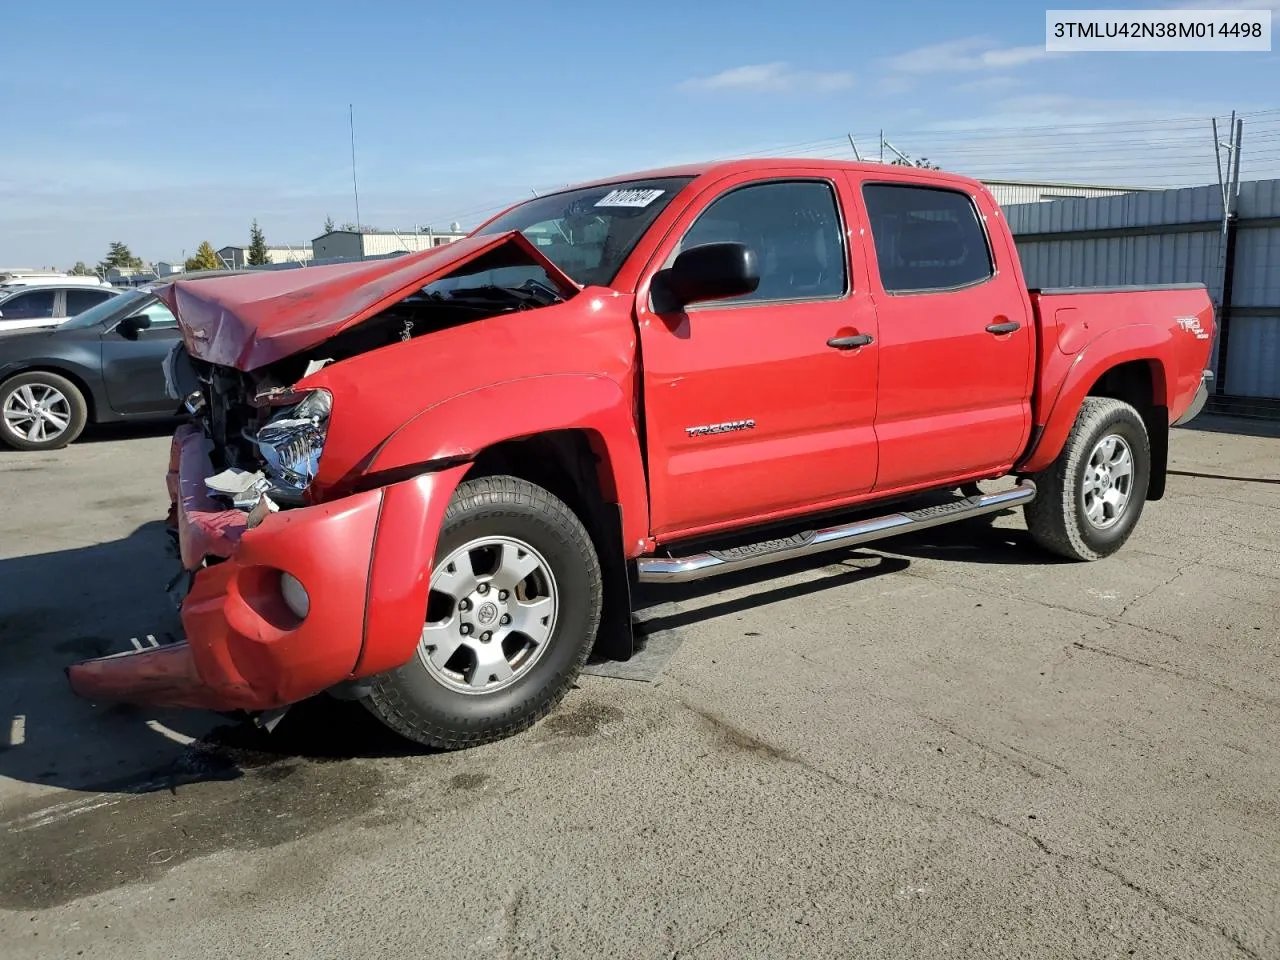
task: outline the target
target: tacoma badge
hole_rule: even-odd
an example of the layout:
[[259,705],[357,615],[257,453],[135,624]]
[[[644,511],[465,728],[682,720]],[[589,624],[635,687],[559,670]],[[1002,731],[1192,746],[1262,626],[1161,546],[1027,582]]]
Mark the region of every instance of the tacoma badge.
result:
[[752,419],[745,419],[709,425],[686,427],[686,432],[690,437],[712,435],[751,429],[755,428],[756,422]]

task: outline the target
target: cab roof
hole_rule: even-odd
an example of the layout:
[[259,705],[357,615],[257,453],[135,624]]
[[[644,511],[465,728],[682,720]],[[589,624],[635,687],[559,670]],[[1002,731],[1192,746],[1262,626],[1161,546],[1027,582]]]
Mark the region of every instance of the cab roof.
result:
[[912,179],[973,189],[983,189],[980,181],[963,175],[936,170],[875,162],[796,157],[757,157],[745,159],[734,159],[681,165],[631,172],[564,186],[550,193],[560,193],[578,189],[604,186],[625,181],[679,177],[715,177],[753,171],[822,170],[875,174],[890,171],[896,176],[904,175]]

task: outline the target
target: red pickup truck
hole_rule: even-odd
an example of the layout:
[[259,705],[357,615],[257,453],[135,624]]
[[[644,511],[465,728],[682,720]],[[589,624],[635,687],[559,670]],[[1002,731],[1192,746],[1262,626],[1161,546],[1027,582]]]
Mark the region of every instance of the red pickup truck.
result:
[[[618,659],[630,656],[631,583],[696,579],[1023,505],[1032,538],[1059,556],[1088,562],[1116,552],[1165,485],[1169,427],[1200,412],[1215,324],[1204,286],[1028,291],[1002,211],[978,181],[942,173],[881,165],[802,160],[753,160],[652,171],[566,189],[511,207],[453,245],[391,259],[166,284],[159,294],[182,324],[183,341],[165,364],[171,392],[192,414],[175,435],[169,467],[170,523],[184,570],[175,581],[186,641],[71,666],[72,687],[86,698],[250,712],[269,726],[288,705],[322,692],[359,699],[390,727],[419,743],[452,749],[512,735],[547,714],[567,692],[595,644]],[[984,493],[976,483],[1006,477],[1006,489]]]

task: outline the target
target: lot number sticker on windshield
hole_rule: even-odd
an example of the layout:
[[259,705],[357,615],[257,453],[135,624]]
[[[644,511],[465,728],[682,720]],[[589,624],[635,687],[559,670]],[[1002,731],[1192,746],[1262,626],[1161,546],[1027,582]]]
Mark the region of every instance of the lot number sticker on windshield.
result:
[[611,191],[595,203],[595,207],[646,207],[666,191],[660,189],[616,189]]

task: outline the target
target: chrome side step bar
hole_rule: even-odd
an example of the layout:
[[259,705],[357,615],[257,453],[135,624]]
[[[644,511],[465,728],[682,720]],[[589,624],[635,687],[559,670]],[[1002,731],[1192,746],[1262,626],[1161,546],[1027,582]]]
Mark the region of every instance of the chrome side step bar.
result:
[[1032,481],[1024,480],[1011,490],[973,496],[947,503],[805,532],[792,536],[682,557],[643,557],[636,562],[640,582],[674,583],[691,581],[826,551],[849,547],[1006,509],[1029,502],[1035,498],[1036,488]]

